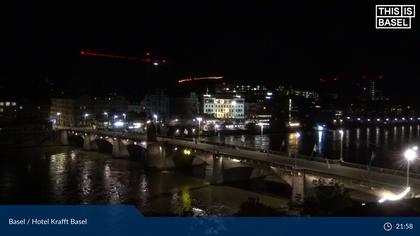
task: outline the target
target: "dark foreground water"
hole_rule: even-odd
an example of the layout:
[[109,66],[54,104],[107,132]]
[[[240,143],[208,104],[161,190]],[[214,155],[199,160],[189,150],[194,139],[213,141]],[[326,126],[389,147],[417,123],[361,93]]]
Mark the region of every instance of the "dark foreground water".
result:
[[[406,169],[406,163],[403,158],[403,154],[406,148],[416,145],[420,147],[420,125],[408,125],[400,126],[376,127],[345,128],[342,139],[343,145],[343,158],[345,161],[369,165],[372,158],[372,165],[397,169]],[[304,155],[321,157],[333,159],[339,159],[340,155],[341,137],[339,130],[331,130],[317,131],[312,131],[300,132],[298,136],[295,132],[291,133],[260,135],[232,135],[208,137],[207,139],[211,141],[243,146],[280,151],[287,153],[293,153],[297,152]],[[412,171],[419,172],[418,165],[412,165]]]
[[148,215],[181,215],[185,210],[204,215],[231,215],[236,213],[240,208],[241,203],[248,201],[249,197],[257,198],[264,204],[278,210],[286,209],[289,198],[290,190],[284,189],[272,183],[262,180],[251,181],[246,183],[239,183],[234,186],[218,186],[210,185],[204,178],[204,168],[196,168],[184,171],[163,171],[159,172],[145,171],[140,161],[114,159],[108,154],[93,152],[87,152],[71,147],[55,147],[51,148],[39,148],[4,150],[0,152],[0,204],[132,204],[136,206],[144,213]]

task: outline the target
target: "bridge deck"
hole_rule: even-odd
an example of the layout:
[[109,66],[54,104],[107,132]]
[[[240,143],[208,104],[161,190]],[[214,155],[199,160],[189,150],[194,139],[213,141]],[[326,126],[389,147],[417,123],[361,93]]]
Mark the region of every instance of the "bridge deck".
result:
[[[218,152],[223,155],[241,157],[252,160],[266,162],[275,165],[280,165],[294,167],[298,168],[334,176],[348,178],[368,182],[374,185],[387,186],[397,189],[404,189],[406,185],[406,176],[395,175],[387,173],[382,173],[375,171],[368,172],[367,170],[339,164],[314,161],[274,154],[255,151],[245,150],[238,148],[236,149],[229,147],[222,146],[214,144],[202,143],[195,143],[190,141],[184,140],[165,138],[159,138],[159,140],[168,142],[169,144],[183,146],[210,152]],[[420,180],[416,178],[410,178],[410,185],[414,193],[419,193],[420,187]]]

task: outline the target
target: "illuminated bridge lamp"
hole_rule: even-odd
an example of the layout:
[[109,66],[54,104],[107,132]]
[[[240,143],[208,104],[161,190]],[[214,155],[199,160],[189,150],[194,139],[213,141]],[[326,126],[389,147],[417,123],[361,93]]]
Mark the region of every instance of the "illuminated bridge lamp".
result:
[[200,140],[200,136],[201,126],[201,121],[203,120],[202,117],[197,117],[196,119],[198,122],[198,140]]
[[185,153],[183,154],[187,156],[191,155],[191,150],[187,149],[184,149],[183,153]]
[[409,178],[410,162],[417,158],[418,154],[417,153],[418,147],[416,146],[408,149],[404,152],[404,156],[407,161],[407,187],[409,187]]

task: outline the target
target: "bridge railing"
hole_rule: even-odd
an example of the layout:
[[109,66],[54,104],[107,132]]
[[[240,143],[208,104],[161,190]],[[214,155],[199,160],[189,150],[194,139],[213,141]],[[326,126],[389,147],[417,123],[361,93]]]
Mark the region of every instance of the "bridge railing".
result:
[[[389,174],[393,175],[406,176],[407,172],[405,171],[398,170],[394,169],[385,168],[373,166],[368,167],[367,165],[362,165],[364,164],[345,162],[344,162],[339,163],[343,166],[351,167],[354,168],[363,169],[367,171],[372,171],[376,172]],[[420,174],[416,173],[410,172],[410,177],[419,178],[420,180]]]

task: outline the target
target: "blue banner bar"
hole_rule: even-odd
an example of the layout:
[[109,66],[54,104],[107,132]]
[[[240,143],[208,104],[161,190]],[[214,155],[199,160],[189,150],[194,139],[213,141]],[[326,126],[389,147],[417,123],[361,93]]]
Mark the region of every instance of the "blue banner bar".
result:
[[11,235],[15,236],[24,235],[62,236],[69,235],[75,236],[88,235],[112,235],[116,236],[129,235],[151,235],[155,236],[162,235],[169,236],[184,235],[248,235],[252,236],[263,235],[291,235],[295,236],[304,235],[338,235],[342,236],[349,235],[355,236],[364,235],[420,235],[420,217],[144,217],[135,207],[126,205],[109,205],[105,206],[95,205],[69,206],[0,206],[0,235]]

